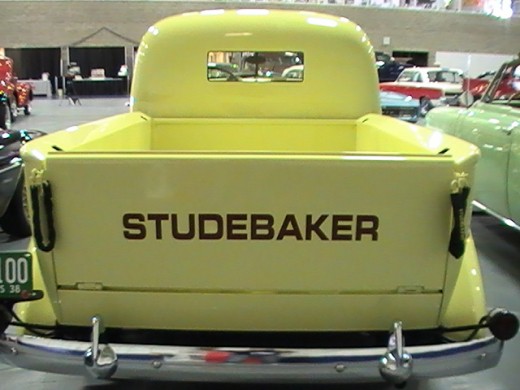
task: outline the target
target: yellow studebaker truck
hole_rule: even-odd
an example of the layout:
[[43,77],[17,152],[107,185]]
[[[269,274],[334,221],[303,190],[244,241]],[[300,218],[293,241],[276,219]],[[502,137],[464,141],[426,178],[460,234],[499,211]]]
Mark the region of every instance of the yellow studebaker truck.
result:
[[[296,381],[347,382],[384,380],[399,386],[412,379],[457,375],[493,367],[499,361],[504,341],[514,336],[519,323],[507,310],[486,308],[479,265],[469,226],[474,170],[480,153],[476,147],[454,137],[381,115],[374,50],[361,28],[345,18],[307,12],[248,9],[193,12],[167,18],[150,27],[139,47],[131,92],[131,112],[59,131],[24,146],[25,174],[34,234],[28,252],[1,254],[1,357],[9,364],[36,370],[79,375],[88,373],[102,379],[133,378],[209,381]],[[301,75],[293,80],[284,69],[304,65]]]

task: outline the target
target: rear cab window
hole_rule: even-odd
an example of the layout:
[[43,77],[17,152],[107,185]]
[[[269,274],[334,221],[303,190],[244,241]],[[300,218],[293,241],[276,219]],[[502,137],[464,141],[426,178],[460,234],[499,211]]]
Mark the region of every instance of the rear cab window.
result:
[[300,82],[304,81],[304,54],[300,51],[289,51],[274,51],[270,52],[248,51],[212,51],[208,53],[207,60],[207,81],[214,82],[277,82],[281,81]]

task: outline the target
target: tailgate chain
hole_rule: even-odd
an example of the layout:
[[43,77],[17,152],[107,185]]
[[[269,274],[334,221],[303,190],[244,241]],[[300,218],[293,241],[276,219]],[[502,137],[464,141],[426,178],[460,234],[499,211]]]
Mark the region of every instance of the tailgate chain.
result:
[[[53,214],[52,193],[50,183],[47,181],[42,181],[41,184],[31,185],[30,188],[31,201],[33,210],[32,220],[35,240],[39,249],[45,252],[49,252],[53,250],[55,244],[56,234],[54,223]],[[40,213],[40,193],[43,200],[43,204],[45,212],[44,218],[47,222],[46,231],[48,236],[46,242],[44,242],[42,227],[42,216]]]
[[467,205],[467,201],[470,190],[470,188],[467,184],[466,173],[461,173],[456,175],[456,179],[452,183],[451,201],[453,213],[453,227],[451,233],[449,245],[449,252],[458,260],[464,253],[465,249],[466,229],[464,221]]

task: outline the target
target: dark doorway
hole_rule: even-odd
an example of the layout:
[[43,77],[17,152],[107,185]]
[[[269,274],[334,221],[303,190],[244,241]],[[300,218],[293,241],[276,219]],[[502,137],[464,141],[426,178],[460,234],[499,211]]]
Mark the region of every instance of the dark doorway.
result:
[[398,62],[410,64],[416,66],[428,66],[428,52],[412,51],[392,51],[392,55]]
[[75,62],[80,68],[82,78],[90,78],[92,69],[104,69],[105,77],[110,78],[117,77],[120,69],[121,65],[125,64],[125,52],[123,47],[98,47],[94,48],[90,47],[71,47],[69,50],[69,56],[70,62]]
[[14,48],[5,48],[5,56],[12,58],[14,62],[14,68],[16,76],[20,79],[42,79],[42,73],[49,73],[49,79],[53,80],[54,76],[60,76],[60,48],[22,48],[18,49]]

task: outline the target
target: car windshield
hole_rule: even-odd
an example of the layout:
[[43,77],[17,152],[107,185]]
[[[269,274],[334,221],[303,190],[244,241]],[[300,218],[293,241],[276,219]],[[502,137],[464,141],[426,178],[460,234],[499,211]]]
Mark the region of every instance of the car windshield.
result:
[[441,82],[454,83],[458,83],[462,82],[462,78],[460,74],[458,72],[454,71],[439,70],[436,70],[427,72],[429,82]]
[[416,80],[417,72],[413,71],[403,71],[399,76],[396,81],[405,82],[417,81]]
[[509,104],[516,107],[520,107],[520,63],[511,63],[504,66],[498,72],[500,76],[494,79],[486,93],[485,100],[500,104]]
[[457,72],[449,70],[435,70],[427,72],[428,76],[428,80],[432,83],[452,83],[457,84],[462,82],[462,76]]

